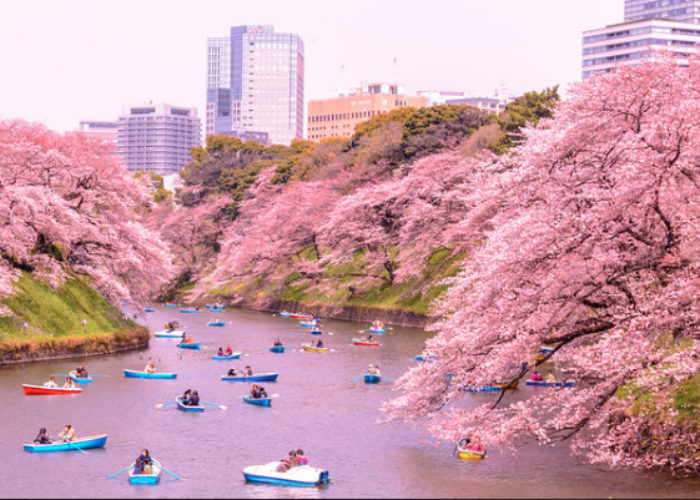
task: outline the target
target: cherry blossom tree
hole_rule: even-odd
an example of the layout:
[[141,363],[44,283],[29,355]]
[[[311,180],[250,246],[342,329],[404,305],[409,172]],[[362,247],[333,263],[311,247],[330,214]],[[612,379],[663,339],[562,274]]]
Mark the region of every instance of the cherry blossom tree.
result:
[[[403,394],[383,406],[388,418],[424,423],[435,436],[447,440],[474,433],[486,444],[512,443],[519,437],[547,443],[569,440],[574,451],[586,453],[590,460],[637,467],[662,467],[677,472],[698,472],[699,429],[690,409],[679,406],[680,394],[697,379],[700,366],[700,203],[700,66],[696,57],[686,69],[670,61],[642,64],[575,84],[569,99],[559,104],[553,117],[523,131],[525,141],[511,153],[483,166],[491,172],[459,228],[466,232],[484,230],[485,220],[491,228],[484,243],[474,248],[439,308],[445,318],[435,326],[437,334],[427,342],[426,352],[439,358],[411,369],[397,383]],[[561,377],[574,379],[575,387],[543,391],[518,402],[509,402],[505,390],[495,402],[482,405],[465,404],[460,388],[521,379],[534,364],[555,362]],[[541,344],[553,346],[553,351],[538,363],[534,358]]]
[[146,229],[142,223],[142,214],[150,204],[148,192],[144,185],[133,177],[110,156],[104,144],[80,134],[59,135],[39,125],[17,120],[0,121],[0,252],[4,258],[0,270],[0,293],[9,293],[8,284],[16,274],[17,267],[31,269],[36,276],[56,286],[71,272],[86,275],[97,289],[112,300],[123,298],[145,298],[172,273],[171,255],[156,234]]

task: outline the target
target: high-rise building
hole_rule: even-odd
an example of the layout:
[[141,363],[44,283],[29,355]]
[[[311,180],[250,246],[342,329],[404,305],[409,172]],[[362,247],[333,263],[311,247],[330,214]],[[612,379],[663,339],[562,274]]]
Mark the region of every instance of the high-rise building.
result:
[[617,67],[638,64],[641,60],[659,57],[658,49],[664,49],[673,56],[678,64],[688,66],[690,54],[697,52],[697,46],[700,41],[700,25],[660,19],[646,19],[635,21],[612,25],[598,29],[583,31],[582,76],[583,80],[597,74],[610,72]]
[[669,19],[681,22],[692,23],[700,23],[700,0],[625,0],[624,11],[624,21],[636,21],[646,19]]
[[357,124],[379,114],[383,114],[397,108],[409,106],[418,107],[426,107],[426,97],[414,97],[404,95],[403,88],[398,84],[373,83],[339,96],[321,100],[311,100],[308,104],[308,138],[316,141],[332,137],[351,137]]
[[190,151],[192,147],[201,146],[201,122],[197,115],[197,109],[174,106],[164,103],[123,107],[118,126],[118,148],[123,161],[129,171],[143,170],[153,171],[162,175],[172,174],[180,170],[187,162],[191,161]]
[[227,134],[240,135],[240,131],[268,133],[269,143],[288,144],[295,138],[303,138],[304,92],[304,45],[299,35],[290,33],[275,33],[273,26],[245,26],[231,27],[229,38],[208,38],[206,134]]

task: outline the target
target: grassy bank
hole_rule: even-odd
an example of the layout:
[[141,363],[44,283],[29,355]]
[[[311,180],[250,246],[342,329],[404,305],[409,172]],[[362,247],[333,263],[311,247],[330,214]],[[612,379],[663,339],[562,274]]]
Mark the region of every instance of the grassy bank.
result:
[[15,283],[16,293],[1,300],[12,311],[13,317],[0,317],[0,364],[54,358],[113,352],[148,346],[149,331],[127,318],[81,278],[75,276],[67,280],[56,290],[33,277],[31,273],[23,271],[19,280]]

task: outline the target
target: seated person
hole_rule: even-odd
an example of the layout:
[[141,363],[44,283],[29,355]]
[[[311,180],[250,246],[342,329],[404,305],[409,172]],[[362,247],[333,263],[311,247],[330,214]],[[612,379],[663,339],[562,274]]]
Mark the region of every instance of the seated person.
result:
[[193,391],[187,403],[188,405],[193,406],[198,406],[200,403],[200,397],[199,399],[198,391]]
[[42,427],[34,441],[34,443],[39,444],[48,444],[52,442],[53,441],[51,437],[47,432],[46,428]]
[[463,438],[459,443],[459,449],[465,451],[469,451],[479,453],[483,453],[485,450],[484,446],[476,439],[473,440],[469,438]]
[[225,355],[228,356],[233,354],[233,351],[231,347],[229,346],[228,346],[225,351]]
[[373,365],[375,364],[370,364],[368,368],[367,373],[373,375],[379,375],[379,371],[378,366]]
[[282,343],[278,337],[274,342],[273,344],[275,347],[282,346]]
[[233,368],[229,368],[227,376],[229,376],[234,377],[239,375],[239,374],[243,375],[242,374],[239,369]]
[[546,382],[551,383],[556,383],[557,381],[552,372],[548,373],[545,379]]
[[147,449],[143,449],[141,453],[135,461],[134,466],[134,474],[143,474],[145,473],[150,474],[150,472],[146,472],[146,464],[151,465],[151,459],[149,453]]
[[222,347],[219,347],[217,352],[217,356],[224,356],[224,352]]
[[147,364],[144,369],[144,372],[147,373],[154,373],[156,372],[156,368],[150,360],[149,360]]
[[258,386],[258,398],[267,398],[268,396],[265,389],[261,386]]
[[65,441],[74,441],[74,435],[75,433],[74,429],[71,424],[66,424],[66,425],[59,435],[57,436]]
[[291,450],[289,453],[289,458],[290,468],[297,466],[298,464],[296,453],[296,451],[295,450]]
[[245,369],[245,375],[250,376],[254,375],[253,374],[253,372],[250,366],[246,366]]
[[191,389],[187,389],[184,393],[180,398],[182,400],[183,404],[189,404],[189,401],[191,397],[192,392]]
[[323,348],[323,343],[321,339],[320,338],[317,342],[316,347],[319,348]]
[[296,451],[297,463],[299,466],[308,464],[308,458],[304,456],[303,450],[301,449],[297,449]]
[[290,469],[291,465],[288,459],[282,459],[276,469],[277,472],[286,472]]
[[78,377],[81,378],[88,378],[88,373],[84,366],[82,365],[80,365],[78,369]]
[[259,392],[258,385],[256,384],[254,384],[251,389],[250,394],[251,397],[255,399],[258,399],[259,397]]
[[534,370],[532,376],[532,381],[540,381],[542,380],[542,376],[539,374],[538,370]]
[[51,375],[49,381],[46,382],[42,385],[45,387],[50,388],[54,388],[58,387],[58,386],[55,381],[55,375]]
[[66,388],[75,388],[76,386],[75,382],[69,377],[66,377],[66,379],[63,387]]

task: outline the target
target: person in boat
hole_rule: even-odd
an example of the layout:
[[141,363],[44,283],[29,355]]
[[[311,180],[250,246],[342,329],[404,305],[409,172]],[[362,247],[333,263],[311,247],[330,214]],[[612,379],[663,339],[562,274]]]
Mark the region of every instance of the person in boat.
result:
[[228,346],[225,351],[225,355],[228,356],[232,355],[233,353],[232,347]]
[[280,460],[280,464],[276,467],[276,472],[286,472],[290,469],[291,465],[288,459],[285,458]]
[[548,373],[544,380],[549,383],[556,383],[557,381],[555,377],[552,372]]
[[298,461],[296,451],[292,449],[289,453],[289,460],[290,468],[294,467],[298,465]]
[[182,400],[183,404],[188,404],[192,394],[192,390],[191,389],[187,389],[180,398]]
[[234,377],[240,375],[244,374],[239,370],[235,368],[230,368],[228,371],[228,372],[227,376]]
[[225,355],[222,347],[219,347],[216,355],[221,357]]
[[55,380],[55,375],[51,375],[49,381],[45,382],[43,385],[44,387],[51,388],[57,388],[58,386]]
[[373,375],[380,375],[379,367],[373,364],[370,364],[368,368],[367,373]]
[[46,430],[46,428],[42,427],[39,432],[37,436],[34,440],[35,445],[36,444],[48,444],[52,442],[53,442],[53,440]]
[[301,449],[297,449],[296,452],[297,463],[299,466],[304,465],[308,465],[308,458],[304,456],[303,450]]
[[66,424],[63,430],[59,433],[58,437],[65,441],[74,441],[75,437],[74,438],[75,432],[75,431],[71,424]]
[[253,374],[253,372],[250,366],[248,364],[245,368],[245,375],[248,376],[252,376]]
[[482,443],[476,439],[472,439],[467,437],[461,439],[458,444],[459,450],[462,451],[467,451],[477,453],[484,453],[485,449]]
[[323,342],[320,338],[317,342],[315,347],[318,348],[323,348]]
[[542,379],[542,377],[538,371],[539,370],[534,370],[531,378],[533,382],[534,381],[541,381]]
[[367,333],[369,334],[364,335],[361,340],[362,340],[365,342],[371,342],[373,337],[371,333]]
[[273,346],[278,347],[283,345],[279,338],[276,338],[273,344]]
[[146,473],[146,466],[149,465],[150,470],[151,459],[150,455],[147,449],[143,449],[141,453],[134,462],[134,474],[150,474],[150,471]]
[[85,369],[83,365],[79,365],[74,371],[74,376],[77,378],[88,378],[88,374],[86,369]]
[[200,397],[199,399],[198,391],[193,391],[190,397],[187,402],[187,405],[194,406],[198,406],[200,403]]
[[259,391],[258,386],[257,384],[253,384],[253,385],[250,392],[250,396],[255,399],[258,399],[259,397]]
[[258,386],[258,398],[267,398],[268,396],[267,392],[266,391],[263,386]]
[[156,368],[150,359],[144,369],[144,372],[147,373],[154,373],[156,372]]
[[76,387],[76,385],[74,381],[72,380],[70,376],[67,376],[63,387],[66,388],[71,389]]

